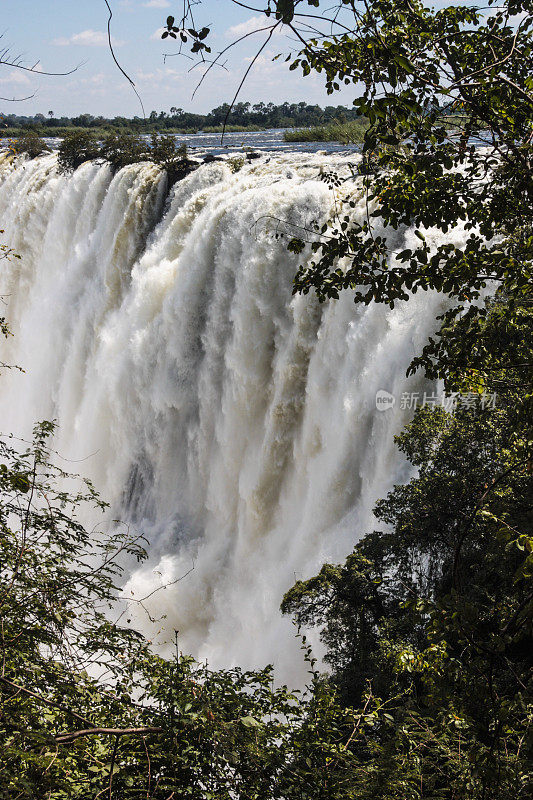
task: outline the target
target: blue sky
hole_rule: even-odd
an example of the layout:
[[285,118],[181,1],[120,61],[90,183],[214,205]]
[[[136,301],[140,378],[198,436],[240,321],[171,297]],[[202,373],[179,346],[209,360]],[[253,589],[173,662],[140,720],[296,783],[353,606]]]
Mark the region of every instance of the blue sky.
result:
[[[13,54],[22,54],[26,64],[38,62],[44,71],[65,71],[82,64],[74,74],[64,77],[33,76],[0,64],[0,97],[23,97],[35,92],[33,99],[14,103],[0,101],[0,110],[6,113],[46,114],[52,109],[57,116],[83,113],[132,116],[141,113],[138,101],[111,59],[106,40],[107,9],[103,0],[2,0],[3,44],[11,48]],[[202,113],[232,98],[250,58],[262,42],[261,33],[249,38],[230,54],[226,70],[213,69],[192,100],[192,93],[201,73],[197,69],[190,72],[191,62],[183,57],[172,57],[163,62],[163,54],[177,50],[160,39],[160,28],[169,13],[178,16],[180,3],[175,0],[110,0],[114,15],[112,26],[117,57],[136,83],[147,113],[178,107]],[[283,36],[274,36],[250,75],[239,99],[255,102],[306,101],[323,105],[333,103],[350,105],[355,95],[353,88],[347,88],[328,99],[321,77],[314,75],[303,78],[300,72],[290,72],[282,60],[272,63],[272,57],[279,52],[288,52],[296,46]],[[254,27],[253,12],[240,8],[227,0],[204,0],[197,8],[197,27],[212,24],[211,43],[214,51],[223,49],[239,34]]]

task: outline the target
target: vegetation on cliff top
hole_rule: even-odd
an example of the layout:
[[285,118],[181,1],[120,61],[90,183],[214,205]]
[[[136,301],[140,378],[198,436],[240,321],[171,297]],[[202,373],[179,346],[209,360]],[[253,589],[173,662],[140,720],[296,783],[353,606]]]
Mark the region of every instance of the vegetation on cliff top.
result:
[[169,187],[198,166],[199,162],[188,159],[186,145],[180,145],[172,135],[164,135],[152,134],[149,143],[141,137],[127,132],[109,134],[100,142],[91,134],[84,131],[80,131],[65,135],[58,151],[58,163],[60,170],[67,172],[75,169],[87,160],[99,159],[110,164],[114,170],[118,170],[130,164],[148,161],[158,164],[167,172]]

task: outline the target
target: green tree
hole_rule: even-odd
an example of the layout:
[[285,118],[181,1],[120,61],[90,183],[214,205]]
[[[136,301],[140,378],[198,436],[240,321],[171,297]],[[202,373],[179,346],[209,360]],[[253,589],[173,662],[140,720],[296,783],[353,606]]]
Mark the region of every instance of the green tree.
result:
[[116,133],[114,132],[107,135],[100,146],[99,155],[110,164],[114,170],[118,170],[130,164],[149,159],[146,143],[140,136],[129,132],[124,132]]
[[76,169],[86,161],[99,157],[99,149],[98,142],[92,134],[84,131],[76,131],[65,135],[58,150],[58,165],[60,170],[65,172]]
[[25,154],[31,159],[50,151],[50,150],[45,141],[32,131],[29,131],[23,135],[17,138],[11,145],[11,151],[16,154]]
[[282,610],[295,615],[299,624],[320,626],[327,656],[344,703],[361,709],[370,688],[383,704],[374,735],[374,747],[354,751],[367,759],[372,779],[360,797],[480,798],[498,800],[529,797],[533,784],[531,727],[533,720],[532,676],[533,630],[533,493],[528,420],[516,420],[514,407],[505,403],[500,408],[462,408],[452,415],[440,409],[422,409],[397,442],[418,473],[407,485],[396,486],[386,499],[378,503],[374,514],[385,527],[363,537],[343,565],[325,565],[316,577],[296,583],[284,598]]
[[[436,289],[452,297],[455,305],[444,316],[443,327],[449,334],[454,320],[462,318],[468,308],[468,324],[480,327],[488,309],[479,299],[492,281],[497,284],[500,301],[511,303],[510,310],[531,299],[533,240],[532,234],[533,190],[531,171],[533,159],[532,0],[489,3],[489,10],[464,4],[432,9],[418,1],[380,0],[364,4],[353,3],[353,23],[325,40],[310,37],[290,67],[323,74],[328,91],[334,93],[343,84],[363,85],[363,94],[353,102],[370,121],[363,147],[364,176],[353,190],[346,192],[334,218],[318,234],[312,243],[314,259],[301,267],[295,281],[295,291],[316,290],[320,298],[337,297],[341,289],[353,289],[356,302],[384,302],[392,306],[418,290]],[[420,244],[393,256],[387,243],[387,231],[414,225]],[[440,245],[429,246],[425,233],[430,227],[446,234],[458,224],[470,232],[464,247],[444,239]],[[435,363],[438,376],[447,377],[446,350],[437,339],[425,352],[425,366]],[[300,2],[276,6],[285,23],[296,29]],[[365,222],[356,221],[353,211],[362,191],[366,196],[369,212]],[[385,233],[375,230],[378,217]]]
[[188,158],[187,148],[185,144],[179,144],[174,136],[170,135],[161,135],[154,133],[151,137],[151,145],[148,158],[161,166],[167,172],[169,188],[177,181],[183,178],[198,166],[198,162],[193,161]]
[[[443,343],[438,335],[425,350],[423,365],[446,379],[448,351],[459,343],[449,338],[469,326],[472,332],[482,329],[488,309],[481,299],[489,286],[497,285],[500,303],[508,303],[507,321],[514,325],[514,310],[531,300],[533,244],[532,226],[533,208],[533,78],[533,0],[492,0],[479,9],[475,3],[454,3],[433,9],[419,0],[357,0],[332,4],[314,0],[273,0],[267,4],[264,21],[257,25],[268,39],[283,26],[301,45],[296,55],[289,54],[290,69],[321,76],[330,95],[347,85],[355,88],[354,106],[370,123],[365,133],[359,182],[339,192],[332,220],[290,241],[290,249],[301,252],[307,239],[314,255],[302,265],[295,279],[295,292],[316,291],[320,299],[336,298],[342,290],[352,290],[357,303],[381,302],[392,306],[419,290],[435,289],[448,295],[454,302],[442,319],[448,342]],[[386,233],[415,226],[419,244],[393,255]],[[464,247],[444,238],[439,245],[428,245],[427,228],[447,233],[460,224],[470,233]],[[364,222],[353,211],[364,196],[368,212]],[[190,7],[186,3],[181,28],[188,25]],[[456,328],[452,323],[466,315],[468,320]]]

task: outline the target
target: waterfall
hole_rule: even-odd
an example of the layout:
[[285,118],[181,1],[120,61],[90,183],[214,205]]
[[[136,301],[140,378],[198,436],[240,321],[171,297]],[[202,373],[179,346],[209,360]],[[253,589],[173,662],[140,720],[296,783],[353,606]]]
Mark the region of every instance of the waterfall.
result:
[[[402,392],[420,390],[420,378],[405,379],[406,367],[433,331],[444,300],[422,292],[392,310],[377,305],[355,306],[348,291],[336,302],[319,304],[314,296],[291,296],[292,280],[301,257],[288,253],[284,239],[275,237],[276,220],[303,227],[329,216],[335,195],[319,177],[324,169],[349,173],[348,156],[295,153],[262,157],[233,172],[225,162],[206,164],[175,186],[167,199],[165,176],[152,164],[133,164],[114,175],[106,164],[87,163],[71,175],[58,175],[54,154],[15,164],[5,157],[0,165],[0,217],[6,240],[22,259],[2,262],[1,290],[14,337],[1,344],[0,358],[26,370],[4,372],[0,381],[1,430],[25,437],[36,420],[57,419],[54,447],[70,468],[90,478],[112,506],[112,516],[147,536],[150,558],[142,567],[132,567],[124,590],[140,598],[167,584],[147,602],[153,615],[163,618],[153,633],[163,643],[178,629],[180,647],[220,667],[235,663],[252,668],[274,660],[283,679],[299,681],[304,670],[290,621],[281,617],[278,604],[295,579],[310,577],[326,559],[342,560],[361,536],[374,527],[372,504],[409,473],[392,442],[410,414],[398,402]],[[375,393],[382,388],[396,396],[396,405],[385,412],[376,410]],[[394,232],[393,250],[416,245],[413,230]]]

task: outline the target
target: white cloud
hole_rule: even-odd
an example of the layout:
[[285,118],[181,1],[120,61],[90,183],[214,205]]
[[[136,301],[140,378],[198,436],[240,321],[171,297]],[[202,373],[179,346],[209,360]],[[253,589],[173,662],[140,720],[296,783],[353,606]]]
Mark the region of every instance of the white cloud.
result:
[[167,29],[163,27],[160,27],[155,31],[151,34],[150,39],[155,41],[156,40],[161,40],[162,33]]
[[183,76],[180,72],[168,67],[164,68],[158,68],[151,72],[146,72],[142,70],[138,70],[136,76],[139,83],[146,83],[152,86],[162,85],[164,86],[166,81],[171,80],[182,80]]
[[[108,42],[107,36],[104,32],[87,29],[87,30],[74,34],[68,38],[64,37],[60,37],[53,40],[52,44],[56,46],[66,46],[73,45],[97,47],[107,46]],[[120,46],[125,43],[119,40],[113,39],[113,46]]]
[[287,81],[287,67],[283,62],[273,61],[276,54],[274,51],[265,50],[264,53],[256,57],[251,56],[244,59],[245,62],[249,63],[253,63],[253,72],[262,76],[274,74],[280,75],[279,76],[280,81]]
[[267,27],[269,23],[263,16],[255,16],[241,23],[231,27],[225,32],[225,35],[230,38],[237,38],[257,30]]
[[0,83],[5,84],[29,85],[30,80],[27,73],[16,70],[12,70],[7,76],[0,78]]
[[84,78],[80,80],[80,84],[95,86],[102,86],[108,82],[108,76],[104,73],[98,73],[88,78]]
[[106,46],[108,42],[107,36],[101,31],[95,31],[91,29],[88,29],[72,36],[71,39],[72,44],[88,46]]
[[170,0],[149,0],[149,2],[142,3],[145,8],[167,8],[171,6]]

